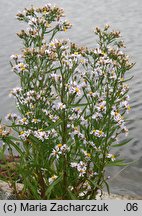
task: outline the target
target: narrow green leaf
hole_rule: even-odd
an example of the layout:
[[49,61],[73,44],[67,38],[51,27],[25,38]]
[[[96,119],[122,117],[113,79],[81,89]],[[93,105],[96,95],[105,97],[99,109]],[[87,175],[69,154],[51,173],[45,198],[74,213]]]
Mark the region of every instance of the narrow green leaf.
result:
[[136,160],[129,162],[124,162],[124,159],[120,160],[117,160],[113,162],[110,162],[106,165],[109,166],[128,166],[136,163],[138,160]]
[[21,140],[15,137],[10,135],[9,138],[12,140],[19,141]]
[[82,104],[71,104],[67,107],[75,107],[86,106],[92,103],[84,103]]
[[24,153],[22,152],[21,148],[9,139],[6,139],[6,143],[9,145],[13,146],[18,153],[19,153],[22,157]]
[[106,166],[127,166],[129,164],[121,163],[117,162],[119,163],[110,163]]
[[113,147],[117,147],[125,145],[129,143],[133,138],[125,140],[124,141],[118,144],[115,144],[111,146]]
[[110,195],[110,192],[108,183],[104,180],[104,184],[105,183],[108,194]]
[[59,177],[50,185],[46,191],[46,193],[45,193],[48,199],[49,199],[51,192],[58,183],[62,180],[62,176]]
[[72,193],[70,189],[68,189],[68,193],[69,193],[71,199],[73,200],[77,200],[79,199],[75,196],[76,195]]
[[40,200],[41,198],[37,191],[37,189],[38,189],[36,185],[34,185],[32,181],[32,184],[31,182],[27,180],[26,182],[26,186],[28,189],[29,191],[30,189],[34,196],[34,199]]
[[132,76],[129,78],[124,80],[123,83],[131,80],[135,77],[133,76]]

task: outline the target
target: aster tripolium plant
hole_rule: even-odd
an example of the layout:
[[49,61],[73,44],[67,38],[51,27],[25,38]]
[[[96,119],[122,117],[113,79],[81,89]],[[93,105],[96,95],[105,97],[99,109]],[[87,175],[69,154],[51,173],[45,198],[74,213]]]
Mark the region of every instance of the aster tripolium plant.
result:
[[[124,114],[130,110],[128,91],[128,86],[124,77],[125,73],[134,65],[130,63],[126,54],[121,51],[121,47],[125,47],[123,43],[120,39],[120,32],[109,30],[109,25],[106,25],[103,30],[96,28],[95,33],[98,37],[98,47],[91,49],[84,47],[80,47],[68,40],[60,40],[55,38],[56,34],[71,28],[71,24],[63,19],[63,10],[55,6],[48,4],[43,7],[26,9],[21,13],[17,14],[17,19],[26,23],[28,26],[27,30],[23,30],[17,34],[23,42],[23,48],[20,55],[16,54],[11,56],[11,64],[13,72],[19,77],[20,87],[16,87],[11,91],[11,95],[15,97],[18,111],[18,114],[8,113],[7,118],[12,123],[9,125],[0,124],[0,137],[3,142],[3,146],[1,150],[4,163],[2,168],[6,171],[1,173],[1,178],[9,182],[18,199],[95,199],[98,190],[103,190],[104,184],[109,189],[106,177],[104,171],[107,166],[124,165],[123,161],[117,159],[117,155],[112,154],[112,146],[117,146],[125,144],[126,142],[117,143],[117,139],[120,133],[127,135],[128,130],[125,124]],[[10,158],[13,160],[11,169],[5,170]],[[18,191],[17,186],[18,182],[22,184],[22,189]],[[11,150],[8,156],[5,151],[8,147]]]

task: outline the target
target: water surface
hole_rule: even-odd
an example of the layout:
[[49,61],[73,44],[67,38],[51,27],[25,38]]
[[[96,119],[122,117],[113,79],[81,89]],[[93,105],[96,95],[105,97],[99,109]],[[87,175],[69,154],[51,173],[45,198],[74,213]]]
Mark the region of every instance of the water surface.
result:
[[[49,3],[55,3],[64,8],[67,17],[73,25],[72,30],[66,33],[64,37],[68,38],[81,45],[86,45],[93,48],[96,39],[93,33],[93,29],[97,26],[103,26],[108,22],[114,29],[118,29],[122,32],[123,38],[126,42],[128,54],[132,55],[132,61],[136,63],[135,67],[129,72],[129,76],[135,76],[129,83],[130,87],[130,91],[132,111],[130,112],[129,117],[130,121],[128,125],[129,129],[129,136],[134,138],[128,146],[120,149],[120,153],[123,157],[128,159],[129,161],[136,160],[135,164],[125,168],[122,172],[120,168],[114,168],[109,171],[111,178],[110,182],[112,186],[111,188],[113,192],[124,194],[135,194],[142,195],[142,135],[142,72],[141,68],[142,60],[142,23],[141,19],[142,1],[140,0],[131,1],[127,0],[88,0],[90,1],[82,0],[61,0],[54,0]],[[43,0],[38,1],[30,0],[14,0],[10,1],[0,0],[0,117],[4,116],[9,112],[15,112],[15,104],[13,100],[8,97],[9,91],[14,87],[18,85],[17,77],[11,71],[9,64],[9,56],[14,53],[18,53],[21,45],[19,40],[16,35],[16,32],[20,30],[21,24],[14,18],[17,12],[25,7],[29,6],[32,4],[38,6],[48,3]]]

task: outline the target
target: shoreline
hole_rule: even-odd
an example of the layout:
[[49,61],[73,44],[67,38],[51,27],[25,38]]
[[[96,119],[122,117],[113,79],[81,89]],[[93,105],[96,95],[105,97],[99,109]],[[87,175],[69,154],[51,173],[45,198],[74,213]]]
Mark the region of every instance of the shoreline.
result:
[[[140,196],[130,195],[126,194],[127,195],[112,194],[111,192],[109,196],[107,192],[103,192],[103,194],[101,198],[99,193],[98,196],[97,194],[96,200],[142,200],[142,197]],[[0,180],[0,200],[16,200],[16,198],[12,193],[12,191],[8,183],[4,182],[5,181]],[[17,189],[20,190],[22,189],[23,185],[18,183],[17,185]]]

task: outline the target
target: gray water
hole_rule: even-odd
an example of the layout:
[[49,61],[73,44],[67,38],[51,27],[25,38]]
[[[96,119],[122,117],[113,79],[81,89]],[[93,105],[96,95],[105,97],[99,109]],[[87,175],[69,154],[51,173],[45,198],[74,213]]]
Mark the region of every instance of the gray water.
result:
[[[138,195],[142,195],[142,142],[141,144],[142,136],[142,90],[142,71],[141,67],[142,63],[142,0],[98,0],[54,0],[49,3],[55,3],[64,9],[68,20],[73,24],[73,28],[64,35],[65,38],[69,38],[73,41],[81,45],[85,45],[91,47],[95,46],[95,41],[96,39],[93,33],[93,29],[97,26],[103,27],[107,22],[113,27],[111,28],[120,30],[126,43],[128,53],[131,57],[132,61],[136,63],[135,67],[129,72],[129,76],[134,76],[133,80],[129,81],[131,101],[131,105],[132,109],[129,115],[130,121],[128,125],[129,131],[129,137],[134,138],[127,147],[120,148],[120,152],[121,156],[129,161],[137,161],[133,164],[124,168],[115,168],[108,170],[111,177],[110,179],[111,191],[116,193]],[[43,0],[38,1],[30,0],[12,0],[8,1],[4,0],[0,0],[0,118],[10,112],[15,111],[15,104],[13,100],[8,97],[9,91],[14,87],[18,85],[18,79],[11,71],[9,64],[9,58],[11,54],[18,53],[21,45],[19,40],[15,34],[21,29],[21,24],[14,18],[17,12],[32,4],[38,6],[46,4],[48,2]]]

